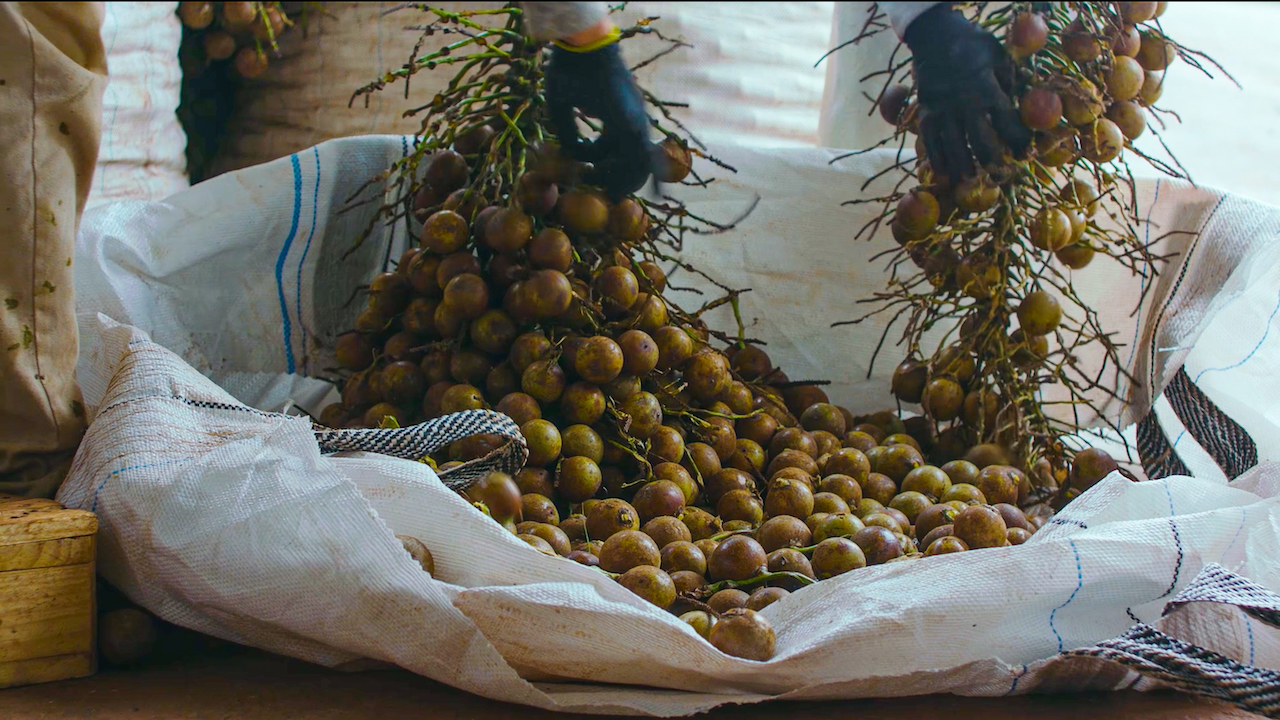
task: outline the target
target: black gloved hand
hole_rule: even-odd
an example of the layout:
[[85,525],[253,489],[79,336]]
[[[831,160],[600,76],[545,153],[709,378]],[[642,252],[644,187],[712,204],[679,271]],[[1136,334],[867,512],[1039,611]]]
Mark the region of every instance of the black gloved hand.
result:
[[974,174],[973,155],[983,165],[999,159],[1001,143],[1020,156],[1030,144],[1032,134],[1023,124],[1012,102],[1013,65],[1003,46],[992,34],[974,25],[947,3],[941,3],[916,18],[907,29],[904,40],[912,52],[918,92],[920,133],[934,171],[948,177],[953,184]]
[[[555,46],[545,77],[548,107],[553,128],[562,148],[577,160],[592,163],[595,169],[583,179],[587,182],[603,188],[615,202],[643,187],[653,170],[655,145],[649,141],[650,121],[645,111],[644,100],[615,43],[589,52],[575,52]],[[594,142],[581,139],[575,121],[575,108],[602,122],[602,133]]]

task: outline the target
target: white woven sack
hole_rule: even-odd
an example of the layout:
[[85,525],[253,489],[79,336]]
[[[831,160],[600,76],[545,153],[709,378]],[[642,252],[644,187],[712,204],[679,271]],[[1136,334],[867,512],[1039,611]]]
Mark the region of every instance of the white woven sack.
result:
[[[397,239],[385,231],[340,264],[368,211],[338,212],[368,178],[406,150],[401,137],[336,141],[274,163],[214,179],[159,203],[124,204],[87,213],[78,244],[77,283],[86,351],[79,370],[93,421],[59,500],[100,514],[102,572],[133,599],[163,618],[230,639],[332,666],[364,658],[392,663],[486,696],[563,710],[683,716],[725,703],[951,692],[980,695],[1152,685],[1117,661],[1170,683],[1274,711],[1267,668],[1280,667],[1280,634],[1266,621],[1267,588],[1280,588],[1277,467],[1262,464],[1232,483],[1183,477],[1134,484],[1115,474],[1078,500],[1026,545],[867,568],[795,593],[763,611],[778,632],[778,653],[765,664],[724,657],[682,624],[586,567],[540,555],[468,507],[421,464],[373,454],[326,456],[306,420],[267,413],[310,386],[297,372],[323,370],[327,343],[351,322],[357,308],[340,309],[350,288],[384,266]],[[770,352],[794,375],[843,373],[834,395],[858,408],[879,400],[854,359],[870,352],[861,329],[838,343],[825,325],[848,316],[851,299],[880,284],[864,259],[883,246],[849,243],[859,213],[833,209],[887,160],[882,155],[831,168],[826,151],[733,151],[724,158],[744,172],[709,189],[694,210],[721,219],[737,214],[752,194],[770,192],[734,235],[690,238],[685,255],[730,282],[750,280],[757,298],[802,296],[776,308],[759,300],[743,309],[752,333],[774,340]],[[1172,269],[1138,331],[1140,355],[1155,342],[1194,340],[1194,327],[1238,261],[1260,246],[1274,212],[1197,190],[1166,190],[1152,211],[1170,226],[1205,226],[1206,206],[1226,208],[1206,224],[1201,251]],[[438,578],[423,575],[392,535],[419,536],[437,556]],[[1155,392],[1176,366],[1156,360],[1141,370]],[[1241,583],[1218,566],[1258,583],[1257,592],[1226,592]],[[1147,625],[1224,657],[1175,645]],[[136,327],[97,320],[100,311]],[[1114,296],[1123,299],[1126,287],[1112,279]],[[1056,658],[1075,650],[1094,658]]]
[[186,136],[176,113],[180,101],[182,73],[177,56],[183,30],[176,14],[178,2],[107,2],[101,34],[107,56],[108,76],[103,98],[102,134],[97,165],[85,208],[124,200],[158,201],[189,186],[186,170]]

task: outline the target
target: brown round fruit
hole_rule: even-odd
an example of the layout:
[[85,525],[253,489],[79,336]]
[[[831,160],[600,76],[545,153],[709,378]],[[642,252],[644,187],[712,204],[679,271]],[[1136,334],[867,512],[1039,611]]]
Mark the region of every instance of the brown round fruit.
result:
[[474,503],[483,503],[489,511],[490,516],[501,523],[509,522],[516,523],[522,521],[523,500],[519,487],[511,476],[500,472],[491,472],[472,485],[463,492],[464,497]]
[[212,23],[215,13],[214,2],[180,2],[179,7],[179,15],[183,24],[187,27],[196,30],[204,29]]
[[657,369],[664,370],[679,369],[693,354],[695,348],[693,340],[685,330],[674,326],[667,325],[656,330],[653,334],[653,338],[658,347],[659,355]]
[[1056,127],[1061,120],[1063,113],[1063,105],[1062,100],[1056,92],[1043,87],[1036,87],[1028,91],[1019,102],[1019,111],[1024,124],[1034,130],[1048,130]]
[[558,364],[551,360],[539,360],[530,364],[521,375],[521,390],[543,403],[552,403],[559,399],[565,387],[565,376]]
[[518,208],[502,208],[489,215],[484,226],[484,239],[486,246],[499,253],[512,253],[524,248],[530,241],[533,229],[533,220]]
[[581,456],[565,457],[561,462],[557,470],[556,488],[562,498],[570,502],[581,502],[595,495],[603,481],[599,466],[590,458]]
[[651,566],[638,566],[632,568],[621,575],[618,579],[618,583],[640,597],[662,609],[667,609],[673,604],[676,598],[676,588],[670,576],[659,568]]
[[1145,112],[1140,104],[1134,101],[1115,102],[1107,111],[1107,118],[1116,124],[1126,139],[1132,140],[1142,135],[1147,126]]
[[907,359],[902,362],[894,371],[891,382],[891,390],[896,397],[904,402],[911,403],[916,403],[920,402],[925,385],[928,379],[928,367],[917,360]]
[[609,217],[609,208],[604,199],[595,193],[579,189],[574,189],[561,195],[555,209],[556,219],[568,233],[577,235],[601,233],[607,228]]
[[1099,118],[1092,126],[1084,131],[1081,138],[1083,151],[1086,158],[1095,163],[1106,163],[1118,158],[1123,150],[1125,140],[1122,132],[1114,122],[1106,118]]
[[678,517],[666,516],[658,516],[645,523],[641,528],[643,532],[651,537],[660,548],[664,549],[670,544],[683,542],[692,544],[692,536],[686,525]]
[[962,409],[964,394],[962,387],[954,380],[945,377],[932,380],[927,384],[921,400],[922,406],[935,420],[946,421],[954,419],[960,415]]
[[904,554],[901,543],[892,530],[878,526],[868,526],[854,534],[853,541],[862,551],[867,565],[880,565]]
[[646,484],[637,492],[632,501],[633,505],[640,516],[642,522],[661,516],[668,516],[679,517],[683,512],[686,502],[683,490],[675,483],[665,480],[657,480]]
[[1016,503],[1018,498],[1018,489],[1020,478],[1016,475],[1014,468],[1004,465],[991,465],[984,468],[978,473],[977,486],[987,500],[992,503]]
[[683,377],[695,398],[707,400],[717,397],[727,388],[732,379],[730,374],[728,361],[722,354],[712,350],[705,350],[694,355],[685,366]]
[[623,355],[623,371],[631,375],[642,377],[650,373],[656,368],[659,357],[659,349],[653,338],[643,331],[633,329],[625,332],[617,339]]
[[764,572],[767,565],[767,555],[757,541],[744,535],[734,535],[726,539],[718,545],[709,559],[708,565],[709,575],[713,581],[724,580],[740,581],[750,579]]
[[1090,124],[1101,115],[1103,110],[1101,98],[1095,85],[1089,81],[1081,79],[1077,81],[1080,87],[1063,94],[1063,115],[1071,125],[1080,126]]
[[1039,51],[1048,43],[1048,25],[1041,14],[1030,12],[1023,12],[1016,16],[1006,36],[1010,52],[1017,59],[1027,58]]
[[626,314],[637,302],[639,295],[639,283],[634,273],[627,267],[616,265],[605,268],[594,279],[593,284],[595,292],[606,312],[615,317]]
[[1137,96],[1143,85],[1145,72],[1140,64],[1133,58],[1123,55],[1117,55],[1112,62],[1112,67],[1105,73],[1105,88],[1112,101],[1122,101],[1129,100]]
[[659,549],[651,538],[638,530],[623,530],[612,535],[604,541],[599,554],[600,567],[608,572],[623,573],[636,567],[645,566],[659,567],[661,561]]
[[833,537],[822,541],[815,547],[811,563],[816,579],[823,580],[863,567],[868,564],[866,555],[860,546],[850,539],[841,537]]
[[1057,250],[1069,243],[1072,237],[1072,226],[1070,217],[1062,209],[1055,207],[1045,207],[1036,217],[1031,227],[1030,238],[1032,245],[1040,249],[1052,252]]
[[662,155],[662,160],[659,164],[655,175],[660,182],[669,183],[680,183],[691,173],[692,155],[685,144],[677,138],[669,136],[658,145]]
[[775,649],[775,634],[768,621],[754,611],[746,608],[731,609],[722,615],[719,621],[712,626],[707,637],[710,643],[725,654],[755,661],[765,661],[773,657]]
[[1066,266],[1072,269],[1082,269],[1090,264],[1095,254],[1095,250],[1091,246],[1081,243],[1072,244],[1060,249],[1055,253],[1055,257]]
[[552,228],[546,228],[537,234],[528,245],[528,255],[530,263],[537,268],[551,269],[561,272],[567,272],[572,265],[573,259],[573,250],[568,236],[558,229]]
[[586,535],[595,540],[605,540],[620,532],[631,530],[639,530],[641,526],[639,515],[634,507],[625,501],[617,498],[608,498],[593,504],[586,513],[585,528]]
[[926,557],[967,551],[969,548],[965,541],[950,535],[937,538],[927,545],[924,553]]
[[1056,298],[1044,291],[1034,291],[1026,296],[1018,306],[1017,314],[1021,328],[1026,335],[1045,335],[1055,330],[1060,323],[1062,316],[1061,308]]
[[422,249],[440,254],[448,254],[462,250],[465,246],[469,238],[469,230],[466,219],[460,214],[451,210],[441,210],[428,217],[424,224],[421,239]]
[[1007,541],[1005,523],[997,511],[987,506],[971,506],[957,514],[953,524],[955,536],[964,542],[970,549],[976,549],[1003,546]]
[[1118,469],[1118,464],[1109,454],[1102,450],[1090,448],[1077,452],[1073,460],[1069,476],[1069,487],[1075,492],[1084,492]]
[[1156,32],[1142,32],[1141,37],[1141,43],[1136,59],[1144,70],[1155,72],[1162,71],[1169,67],[1177,56],[1176,47],[1164,37]]

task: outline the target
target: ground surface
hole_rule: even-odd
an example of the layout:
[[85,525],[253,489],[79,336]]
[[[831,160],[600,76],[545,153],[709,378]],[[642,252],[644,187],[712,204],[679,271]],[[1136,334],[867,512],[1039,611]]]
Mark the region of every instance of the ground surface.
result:
[[[374,718],[473,718],[537,720],[559,716],[554,713],[488,701],[402,671],[376,671],[346,674],[242,648],[225,648],[215,653],[170,654],[134,670],[106,669],[91,678],[0,691],[0,716],[8,720],[149,720],[281,720],[287,718],[314,720],[366,720]],[[807,720],[846,719],[855,706],[859,720],[897,720],[938,717],[948,720],[1011,720],[1019,717],[1040,720],[1100,720],[1113,718],[1139,720],[1245,720],[1259,717],[1227,706],[1170,693],[1143,694],[1130,692],[1099,695],[1025,697],[1001,699],[980,699],[945,696],[838,703],[778,703],[718,710],[705,717],[720,719],[755,720],[802,717]]]

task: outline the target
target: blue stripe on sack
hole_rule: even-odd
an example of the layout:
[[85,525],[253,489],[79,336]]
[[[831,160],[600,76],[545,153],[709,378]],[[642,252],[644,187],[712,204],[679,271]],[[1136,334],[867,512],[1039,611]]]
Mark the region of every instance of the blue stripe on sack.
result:
[[294,199],[291,229],[284,243],[276,264],[275,274],[282,317],[283,337],[287,366],[287,372],[291,374],[295,373],[295,363],[291,341],[292,328],[283,288],[283,268],[298,228],[301,206],[301,174],[300,165],[297,154],[290,156],[294,179]]
[[318,195],[321,176],[321,167],[317,147],[312,147],[313,153],[316,165],[316,174],[314,180],[314,187],[311,226],[305,246],[297,267],[295,294],[295,307],[302,335],[303,363],[303,373],[306,374],[308,361],[307,345],[306,324],[302,322],[303,312],[301,303],[302,272],[315,233],[318,208]]
[[156,463],[137,465],[121,468],[114,471],[105,476],[95,489],[93,495],[93,500],[90,511],[96,512],[99,494],[109,480],[125,472],[133,470],[157,467],[165,465],[189,462],[195,459],[193,458],[178,460],[173,460]]
[[1050,628],[1057,640],[1059,653],[1063,652],[1064,647],[1063,638],[1057,630],[1054,622],[1057,612],[1065,607],[1073,601],[1083,584],[1083,578],[1080,557],[1078,550],[1073,540],[1067,539],[1075,557],[1077,577],[1077,586],[1066,601],[1051,612],[1049,619],[1049,624]]
[[1252,624],[1248,617],[1245,618],[1247,631],[1249,642],[1249,658],[1248,665],[1254,665],[1255,661],[1254,659],[1255,651],[1254,634],[1252,628]]
[[1237,530],[1230,544],[1224,550],[1219,560],[1219,564],[1225,564],[1226,556],[1235,545],[1241,535],[1247,520],[1248,514],[1247,510],[1241,507],[1241,520]]
[[1016,690],[1020,681],[1025,675],[1028,669],[1028,665],[1023,664],[1013,679],[1010,689],[1004,695],[1006,696],[1012,695]]
[[1269,332],[1276,317],[1280,312],[1280,296],[1278,296],[1276,306],[1272,311],[1268,319],[1266,328],[1262,336],[1252,350],[1242,359],[1235,364],[1223,367],[1207,368],[1203,370],[1196,376],[1195,380],[1196,384],[1206,373],[1215,371],[1220,372],[1237,368],[1252,359],[1259,350],[1269,336]]

